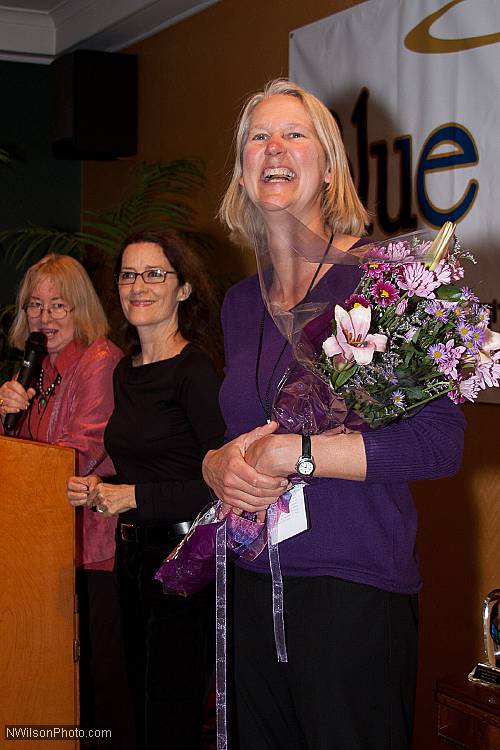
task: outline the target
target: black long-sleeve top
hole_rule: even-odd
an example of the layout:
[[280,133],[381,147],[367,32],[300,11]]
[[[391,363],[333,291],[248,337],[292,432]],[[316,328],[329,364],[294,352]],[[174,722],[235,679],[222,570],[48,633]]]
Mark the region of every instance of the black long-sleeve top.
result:
[[123,358],[114,371],[114,410],[105,431],[105,445],[117,472],[116,483],[134,484],[137,508],[121,514],[120,521],[139,524],[145,521],[159,520],[169,523],[194,519],[198,513],[211,499],[208,488],[202,479],[201,464],[206,451],[222,446],[225,429],[218,402],[219,381],[209,357],[193,344],[188,344],[179,354],[169,359],[137,367],[133,367],[131,357]]

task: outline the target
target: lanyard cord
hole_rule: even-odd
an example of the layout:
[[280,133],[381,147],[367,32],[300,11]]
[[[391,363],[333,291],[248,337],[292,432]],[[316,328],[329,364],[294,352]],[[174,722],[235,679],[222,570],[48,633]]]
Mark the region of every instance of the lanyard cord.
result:
[[[271,406],[270,399],[271,385],[278,366],[289,342],[286,339],[282,347],[276,360],[266,386],[264,400],[262,397],[259,382],[260,362],[261,364],[264,333],[266,314],[266,308],[264,304],[259,329],[259,336],[255,372],[255,383],[258,399],[268,422],[271,422]],[[333,234],[332,234],[325,249],[322,260],[318,265],[310,282],[304,298],[298,304],[303,304],[307,299],[312,289],[324,262],[324,260],[331,246],[333,239]]]

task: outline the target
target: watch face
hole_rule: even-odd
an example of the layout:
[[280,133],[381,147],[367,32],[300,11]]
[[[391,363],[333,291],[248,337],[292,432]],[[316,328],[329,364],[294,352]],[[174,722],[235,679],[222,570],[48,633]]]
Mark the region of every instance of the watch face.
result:
[[312,459],[306,458],[300,458],[296,468],[297,468],[298,473],[305,476],[309,476],[313,474],[315,467],[314,463]]

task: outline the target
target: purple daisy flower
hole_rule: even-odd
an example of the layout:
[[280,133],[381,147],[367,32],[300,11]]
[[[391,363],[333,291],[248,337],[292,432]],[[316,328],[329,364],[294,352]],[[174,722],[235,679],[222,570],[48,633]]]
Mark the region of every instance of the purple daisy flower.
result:
[[437,343],[430,346],[427,353],[431,360],[437,365],[439,369],[444,365],[448,358],[448,354],[445,345],[441,343]]
[[468,300],[472,302],[479,303],[480,301],[479,299],[470,288],[466,287],[461,288],[462,295],[461,295],[463,300]]
[[470,337],[473,342],[475,342],[476,346],[480,347],[483,343],[485,338],[485,331],[484,327],[478,326],[474,327]]
[[366,308],[370,308],[371,304],[369,300],[363,295],[359,294],[353,294],[345,300],[345,305],[348,310],[352,309],[356,307],[361,306]]
[[462,319],[459,323],[456,329],[459,335],[463,341],[467,341],[473,338],[474,326],[470,325],[466,320]]
[[371,292],[380,306],[387,307],[398,299],[400,295],[397,288],[392,283],[385,281],[378,281],[371,287]]
[[476,322],[481,325],[487,326],[489,322],[490,318],[490,312],[488,307],[475,304],[473,306],[473,313],[476,318]]
[[426,312],[437,320],[444,323],[448,322],[448,313],[446,309],[437,301],[430,301],[425,308],[425,312]]
[[398,408],[404,410],[405,406],[406,406],[405,399],[405,395],[402,390],[397,390],[393,392],[392,397],[393,404]]
[[471,354],[476,354],[478,350],[478,346],[476,342],[471,338],[468,339],[463,341],[463,347],[464,345],[466,351]]

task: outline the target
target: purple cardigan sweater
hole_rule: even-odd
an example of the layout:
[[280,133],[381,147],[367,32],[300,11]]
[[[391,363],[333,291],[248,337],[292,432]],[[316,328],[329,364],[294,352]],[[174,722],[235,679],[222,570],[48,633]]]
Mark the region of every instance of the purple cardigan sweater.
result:
[[[440,398],[430,403],[411,418],[363,433],[367,460],[367,474],[365,482],[320,478],[314,478],[305,490],[309,522],[309,530],[280,544],[280,557],[283,574],[298,576],[329,575],[399,593],[416,593],[421,585],[415,546],[417,526],[417,514],[407,483],[414,480],[433,479],[449,476],[458,471],[461,461],[465,421],[461,412],[448,398]],[[227,428],[226,437],[228,441],[266,422],[266,418],[256,390],[255,371],[263,304],[257,276],[251,276],[230,289],[224,301],[222,316],[226,355],[226,375],[221,391],[220,402]],[[353,291],[359,279],[359,268],[352,266],[334,266],[321,279],[309,297],[310,301],[330,299],[332,306],[342,304]],[[266,310],[259,380],[261,397],[265,392],[284,341]],[[294,358],[288,345],[271,380],[270,393],[272,401],[281,377]],[[269,572],[268,558],[265,552],[252,563],[238,563],[250,571]]]

